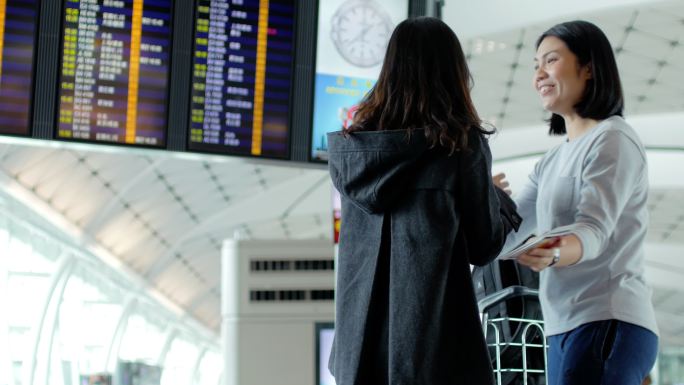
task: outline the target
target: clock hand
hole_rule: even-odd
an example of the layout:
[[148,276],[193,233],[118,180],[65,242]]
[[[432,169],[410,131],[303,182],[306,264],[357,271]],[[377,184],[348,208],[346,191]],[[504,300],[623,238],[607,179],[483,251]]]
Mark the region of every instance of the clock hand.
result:
[[362,42],[363,41],[365,40],[363,39],[367,33],[373,26],[374,25],[367,25],[363,27],[362,27],[361,31],[353,38],[347,41],[348,43],[357,42],[360,38]]

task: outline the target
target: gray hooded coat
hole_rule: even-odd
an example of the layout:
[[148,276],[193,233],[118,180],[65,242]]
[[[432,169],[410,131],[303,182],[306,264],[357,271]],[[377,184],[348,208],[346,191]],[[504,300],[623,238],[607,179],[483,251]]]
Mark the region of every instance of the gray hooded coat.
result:
[[512,224],[502,215],[500,199],[508,200],[507,194],[496,191],[491,178],[491,156],[487,141],[478,131],[472,129],[469,138],[469,151],[456,152],[450,157],[443,148],[429,148],[423,130],[414,130],[409,140],[405,130],[356,132],[346,137],[339,132],[328,134],[330,175],[342,198],[342,212],[336,294],[336,333],[329,367],[339,385],[489,385],[493,383],[492,370],[472,286],[470,264],[483,265],[493,260],[501,249]]

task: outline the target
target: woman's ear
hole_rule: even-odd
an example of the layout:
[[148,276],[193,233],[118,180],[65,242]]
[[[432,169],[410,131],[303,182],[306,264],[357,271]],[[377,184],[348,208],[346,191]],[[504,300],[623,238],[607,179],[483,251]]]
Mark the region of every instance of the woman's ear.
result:
[[592,63],[590,62],[583,66],[581,70],[583,75],[584,75],[586,80],[591,79],[593,78]]

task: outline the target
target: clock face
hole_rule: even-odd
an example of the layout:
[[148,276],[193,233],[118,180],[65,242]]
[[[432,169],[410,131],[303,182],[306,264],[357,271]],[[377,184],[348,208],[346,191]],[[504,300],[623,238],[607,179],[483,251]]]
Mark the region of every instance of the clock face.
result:
[[379,64],[383,61],[387,43],[391,35],[393,26],[390,18],[386,11],[377,4],[371,1],[348,1],[340,6],[332,17],[331,37],[337,50],[344,59],[354,65],[361,67],[371,67]]

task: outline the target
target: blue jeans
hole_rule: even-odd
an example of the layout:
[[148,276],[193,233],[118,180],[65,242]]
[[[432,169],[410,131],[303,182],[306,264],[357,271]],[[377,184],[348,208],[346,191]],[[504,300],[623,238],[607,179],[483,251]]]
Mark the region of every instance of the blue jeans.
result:
[[606,320],[587,323],[565,333],[548,337],[547,341],[549,345],[548,358],[547,385],[640,385],[655,363],[658,347],[658,337],[648,329],[618,320]]

